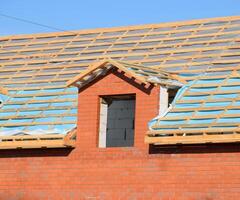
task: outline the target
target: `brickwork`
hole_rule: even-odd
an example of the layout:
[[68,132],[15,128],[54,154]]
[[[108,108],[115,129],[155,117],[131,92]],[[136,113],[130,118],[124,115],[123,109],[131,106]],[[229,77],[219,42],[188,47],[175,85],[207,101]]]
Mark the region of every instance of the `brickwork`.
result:
[[[91,84],[79,92],[79,106],[77,142],[76,148],[72,150],[58,149],[18,150],[8,150],[0,151],[0,200],[38,200],[42,199],[71,200],[146,200],[151,199],[170,200],[174,199],[181,200],[226,200],[239,199],[240,185],[240,148],[238,144],[216,145],[198,145],[187,147],[180,146],[161,148],[148,147],[144,142],[144,135],[147,129],[147,122],[158,113],[159,88],[155,87],[146,89],[120,74],[109,73],[103,78]],[[136,101],[135,142],[134,147],[124,148],[98,148],[99,95],[114,95],[117,94],[136,94]]]

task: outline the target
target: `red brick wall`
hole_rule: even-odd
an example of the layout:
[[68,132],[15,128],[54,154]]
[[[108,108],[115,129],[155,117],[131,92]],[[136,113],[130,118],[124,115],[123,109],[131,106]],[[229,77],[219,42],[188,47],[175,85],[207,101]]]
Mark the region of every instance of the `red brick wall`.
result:
[[[150,153],[147,145],[143,142],[148,120],[155,116],[158,110],[158,88],[153,88],[144,92],[140,89],[127,82],[124,76],[110,74],[80,92],[77,146],[73,151],[63,149],[27,150],[8,150],[0,151],[0,200],[26,200],[53,199],[59,200],[63,199],[90,200],[146,200],[151,199],[170,200],[174,199],[183,200],[226,200],[239,199],[240,185],[240,149],[238,144],[221,145],[209,145],[181,146],[162,148],[150,148]],[[124,93],[136,93],[136,116],[135,147],[129,148],[111,148],[101,149],[97,148],[98,110],[98,95],[119,94]]]
[[[79,99],[78,122],[78,144],[80,148],[98,150],[98,138],[99,118],[100,100],[99,96],[104,95],[132,94],[136,94],[135,133],[135,144],[134,146],[147,151],[147,145],[144,144],[144,136],[147,130],[147,122],[158,114],[158,109],[159,91],[158,87],[154,87],[150,85],[145,86],[145,87],[121,74],[114,74],[110,73],[100,80],[97,80],[86,88],[79,92]],[[126,148],[123,149],[119,148],[115,148],[114,152],[115,151],[119,152],[126,151]],[[108,148],[103,151],[111,151],[113,150]]]

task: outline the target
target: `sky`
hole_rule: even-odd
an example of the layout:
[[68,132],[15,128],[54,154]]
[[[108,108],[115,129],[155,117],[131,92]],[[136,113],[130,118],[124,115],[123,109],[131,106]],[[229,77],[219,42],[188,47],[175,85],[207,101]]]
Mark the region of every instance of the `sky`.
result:
[[[186,20],[206,18],[228,16],[240,15],[240,0],[119,0],[56,0],[0,0],[0,35],[8,35],[50,32],[55,32],[59,29],[64,30],[77,30],[95,28],[99,28],[134,25],[166,22]],[[32,24],[3,17],[1,14],[23,19],[46,25],[57,29],[51,29]]]

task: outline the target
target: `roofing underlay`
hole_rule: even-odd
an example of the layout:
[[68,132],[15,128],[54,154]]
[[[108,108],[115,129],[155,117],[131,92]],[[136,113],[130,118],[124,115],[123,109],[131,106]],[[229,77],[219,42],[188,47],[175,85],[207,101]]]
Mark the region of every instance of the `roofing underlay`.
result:
[[184,75],[186,73],[192,73],[192,76],[184,76],[188,80],[192,80],[201,72],[212,72],[220,74],[227,73],[233,69],[239,69],[240,57],[240,16],[229,17],[169,23],[113,28],[42,34],[21,35],[0,37],[0,85],[8,91],[7,95],[1,95],[4,100],[3,104],[0,110],[0,135],[7,135],[25,133],[31,134],[46,133],[61,133],[65,134],[76,126],[77,106],[77,88],[70,88],[66,87],[66,82],[72,79],[87,69],[89,65],[94,62],[109,59],[143,66],[155,69],[160,69]]
[[[200,136],[208,135],[212,136],[228,134],[240,133],[240,70],[233,70],[235,71],[225,73],[224,75],[217,75],[214,73],[211,74],[207,73],[201,74],[193,80],[189,82],[179,90],[169,110],[165,114],[164,116],[159,116],[149,122],[150,132],[149,130],[147,140],[152,143],[174,143],[178,140],[178,143],[196,143],[196,139],[194,142],[194,136]],[[239,136],[234,135],[234,138],[227,138],[232,140],[234,139],[239,141]],[[211,138],[207,137],[205,142],[211,142]],[[224,142],[225,138],[220,138],[218,142]],[[199,142],[203,141],[196,137],[195,137]]]

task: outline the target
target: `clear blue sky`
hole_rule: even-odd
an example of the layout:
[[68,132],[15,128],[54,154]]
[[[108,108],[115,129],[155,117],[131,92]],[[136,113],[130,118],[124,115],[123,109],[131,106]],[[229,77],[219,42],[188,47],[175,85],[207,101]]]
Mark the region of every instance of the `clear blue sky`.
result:
[[[104,27],[109,27],[155,23],[203,18],[218,17],[225,16],[240,15],[240,0],[118,0],[40,0],[0,0],[0,13],[44,24],[66,30],[74,30]],[[5,18],[0,16],[0,35],[46,32],[53,32],[56,30],[53,30],[34,25]]]

